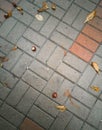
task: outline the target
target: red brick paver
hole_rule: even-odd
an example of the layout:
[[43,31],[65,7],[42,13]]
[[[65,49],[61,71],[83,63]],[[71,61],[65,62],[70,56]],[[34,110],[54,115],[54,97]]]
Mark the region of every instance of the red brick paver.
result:
[[21,125],[20,130],[45,130],[39,126],[34,122],[31,120],[27,118],[26,117],[24,121]]
[[70,51],[82,59],[87,62],[89,62],[92,57],[93,54],[89,51],[82,47],[76,43],[74,43],[72,47],[71,46]]

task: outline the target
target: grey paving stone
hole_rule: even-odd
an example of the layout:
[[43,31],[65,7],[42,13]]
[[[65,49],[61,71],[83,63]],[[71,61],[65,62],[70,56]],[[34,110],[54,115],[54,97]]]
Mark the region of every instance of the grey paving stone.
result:
[[51,115],[54,117],[56,117],[57,116],[59,111],[56,109],[56,107],[58,104],[54,102],[47,97],[41,94],[37,100],[36,100],[35,104],[42,109],[46,111]]
[[21,77],[25,71],[28,65],[29,66],[33,60],[31,57],[24,53],[19,59],[18,61],[12,70],[12,74],[13,73],[19,77]]
[[69,111],[70,111],[79,117],[84,120],[87,118],[90,111],[89,109],[74,99],[72,99],[73,105],[70,101],[70,100],[67,101],[65,105]]
[[0,44],[1,48],[0,46],[0,51],[7,55],[11,50],[12,47],[13,49],[13,45],[8,42],[5,40],[1,38],[0,39]]
[[13,17],[14,17],[18,20],[19,20],[25,24],[28,25],[30,25],[34,18],[30,15],[27,13],[23,11],[23,16],[15,9],[13,12]]
[[52,16],[50,16],[50,17],[44,25],[40,31],[40,33],[47,37],[51,36],[50,35],[57,25],[59,21],[55,18]]
[[71,46],[73,42],[72,40],[63,35],[56,31],[54,31],[53,34],[52,34],[50,39],[55,42],[60,46],[66,49],[69,49]]
[[85,123],[85,124],[82,129],[83,130],[96,130],[96,129],[89,125]]
[[72,4],[67,12],[63,18],[63,21],[71,25],[74,21],[78,14],[80,10],[80,7],[74,4]]
[[102,101],[102,95],[101,93],[100,98]]
[[48,40],[40,50],[38,56],[37,54],[37,59],[38,59],[44,63],[46,63],[48,59],[53,52],[55,50],[56,46],[54,43],[49,40]]
[[96,98],[82,89],[77,86],[76,86],[73,91],[72,93],[73,97],[77,99],[84,104],[89,107],[92,108],[95,102],[96,102]]
[[82,88],[87,89],[92,81],[96,73],[95,72],[91,66],[87,66],[86,70],[84,72],[81,76],[81,77],[78,82],[78,86],[79,84]]
[[0,118],[0,130],[17,130],[17,128],[4,119],[1,117]]
[[59,6],[65,10],[69,7],[73,0],[64,0],[62,1],[58,0],[54,1],[56,0],[51,0],[51,2],[53,2],[57,4]]
[[6,12],[11,9],[12,11],[13,7],[9,1],[5,0],[0,0],[0,9],[7,11]]
[[65,35],[66,36],[67,36],[73,40],[75,40],[77,36],[79,33],[78,31],[77,31],[73,28],[66,24],[62,22],[61,21],[57,28],[57,32],[58,31]]
[[100,120],[102,120],[102,101],[98,100],[97,101],[90,114],[87,121],[94,126],[98,128]]
[[15,126],[18,127],[20,125],[24,118],[24,116],[20,113],[10,106],[6,104],[3,104],[0,110],[0,115],[10,122]]
[[44,43],[46,39],[42,36],[40,35],[36,32],[31,29],[28,28],[24,34],[24,37],[31,41],[38,46],[41,47]]
[[96,52],[96,54],[102,57],[102,46],[101,44]]
[[36,51],[34,53],[32,50],[32,46],[35,46],[35,45],[30,42],[24,38],[22,37],[18,40],[17,45],[18,47],[23,50],[27,53],[34,57],[35,57],[39,50],[40,49],[36,46]]
[[80,30],[81,31],[84,25],[84,22],[87,16],[88,12],[82,9],[81,8],[80,12],[74,21],[72,25],[72,26],[78,30]]
[[0,21],[1,23],[4,22],[5,18],[4,17],[5,12],[1,10],[0,11]]
[[52,97],[52,93],[55,92],[57,92],[59,88],[60,87],[62,82],[64,79],[64,78],[56,73],[54,73],[53,76],[52,76],[47,84],[48,85],[44,88],[43,93],[50,97]]
[[36,73],[42,77],[46,80],[50,80],[49,79],[51,76],[53,72],[51,69],[41,63],[36,60],[35,59],[31,65],[30,65],[29,69],[30,69],[34,72]]
[[11,17],[12,18],[7,19],[2,25],[0,29],[0,36],[5,37],[6,37],[8,33],[9,33],[16,23],[16,20],[15,19]]
[[10,93],[10,89],[5,86],[4,85],[0,83],[0,99],[5,100],[5,99],[8,95]]
[[26,26],[19,22],[17,22],[17,24],[15,26],[10,32],[7,37],[7,41],[8,40],[13,43],[15,44],[20,37],[22,36],[26,29]]
[[32,28],[38,31],[39,31],[44,24],[47,20],[49,18],[49,14],[46,12],[45,12],[41,14],[43,17],[44,18],[43,21],[38,21],[35,17],[34,19],[30,26]]
[[102,121],[100,121],[99,128],[99,130],[101,130],[102,128]]
[[66,111],[64,112],[60,112],[59,114],[52,125],[50,129],[51,130],[65,130],[66,125],[69,123],[72,117],[72,114],[70,112]]
[[49,59],[48,58],[47,65],[54,69],[60,64],[64,56],[64,51],[61,47],[57,47]]
[[33,120],[35,121],[46,129],[48,129],[52,123],[54,119],[49,115],[37,107],[33,105],[31,109],[28,114],[28,118],[29,117]]
[[[10,52],[7,57],[10,59],[8,61],[3,63],[5,69],[6,68],[7,70],[11,70],[14,65],[15,65],[19,58],[22,54],[22,50],[21,52],[18,48],[15,52],[13,51]],[[13,47],[14,47],[14,46],[13,45]]]
[[97,4],[97,2],[98,4],[100,0],[95,1],[97,0],[89,0]]
[[68,80],[65,79],[61,85],[61,86],[58,90],[57,92],[58,96],[59,97],[54,99],[54,100],[59,103],[62,104],[64,104],[67,99],[66,95],[65,97],[64,95],[64,91],[65,93],[68,89],[70,92],[73,90],[74,86],[74,84]]
[[0,107],[1,105],[3,102],[4,101],[0,100]]
[[75,1],[76,5],[77,4],[83,8],[89,11],[90,11],[94,10],[96,5],[88,0],[89,1],[76,0]]
[[30,87],[23,97],[22,98],[20,102],[18,103],[17,108],[18,110],[25,114],[27,114],[28,111],[35,101],[38,96],[39,96],[39,92],[38,92],[34,89]]
[[7,84],[7,87],[11,88],[15,85],[18,80],[18,79],[8,72],[2,68],[0,70],[0,75],[3,75],[1,76],[0,77],[0,81],[5,84]]
[[27,70],[23,76],[23,78],[22,76],[23,80],[29,84],[34,88],[35,88],[40,91],[43,89],[46,84],[46,81],[39,77],[35,74],[32,72],[28,70]]
[[80,130],[82,126],[83,122],[83,121],[74,116],[70,122],[67,126],[65,130]]
[[[51,9],[46,10],[51,14],[58,18],[59,19],[61,19],[63,16],[65,12],[65,11],[57,6],[56,10],[55,11]],[[51,7],[52,2],[48,2],[48,6]],[[54,0],[54,2],[55,2],[55,1]]]
[[70,53],[66,53],[68,54],[65,56],[63,61],[67,64],[71,66],[77,70],[81,72],[83,72],[87,64],[87,63],[80,59],[74,55]]
[[6,102],[11,105],[13,106],[17,105],[17,104],[21,99],[24,94],[29,87],[29,85],[28,85],[22,81],[20,80],[15,87],[11,92],[7,98]]
[[80,75],[81,74],[77,71],[73,69],[67,65],[63,63],[61,63],[57,69],[57,71],[68,79],[74,82],[75,82],[79,79]]

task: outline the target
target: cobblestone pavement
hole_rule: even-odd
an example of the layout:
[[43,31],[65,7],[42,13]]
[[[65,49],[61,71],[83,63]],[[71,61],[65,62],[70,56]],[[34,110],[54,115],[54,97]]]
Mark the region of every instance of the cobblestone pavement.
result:
[[[47,3],[50,8],[46,11],[39,13],[44,17],[43,21],[38,21],[35,17],[37,11],[42,5],[43,0],[16,0],[17,5],[22,7],[24,13],[22,16],[18,10],[12,6],[12,0],[0,0],[0,57],[4,56],[8,58],[8,62],[7,59],[1,59],[6,62],[0,63],[0,130],[102,130],[102,0],[48,0]],[[84,23],[87,15],[94,10],[96,10],[96,17],[88,23]],[[100,74],[97,74],[91,66],[91,62],[95,62],[98,63],[100,70]],[[63,113],[55,107],[58,105],[63,105],[67,108]],[[12,17],[5,19],[3,15],[12,9]],[[70,102],[70,99],[64,95],[64,92],[69,90],[72,96],[72,102]],[[57,5],[56,10],[52,10],[51,6],[54,1]],[[91,88],[91,86],[96,86],[100,88],[100,91],[96,91]],[[52,92],[57,92],[58,96],[57,98],[52,98]],[[32,46],[36,46],[36,51],[32,51]],[[15,46],[17,46],[17,49],[13,50]]]

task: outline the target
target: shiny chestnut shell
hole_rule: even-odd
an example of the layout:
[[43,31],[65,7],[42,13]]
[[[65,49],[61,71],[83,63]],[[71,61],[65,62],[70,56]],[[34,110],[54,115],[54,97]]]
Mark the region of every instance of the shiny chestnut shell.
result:
[[52,98],[57,98],[58,94],[57,96],[57,92],[53,92],[52,94]]
[[34,46],[32,46],[32,51],[36,51],[36,47]]

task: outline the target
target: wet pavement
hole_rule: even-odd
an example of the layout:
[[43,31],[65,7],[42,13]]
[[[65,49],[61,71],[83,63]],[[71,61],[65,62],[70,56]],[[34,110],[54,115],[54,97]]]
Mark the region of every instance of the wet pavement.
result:
[[[0,0],[0,63],[0,130],[102,130],[102,0],[50,0],[46,1],[49,8],[45,11],[40,13],[43,17],[42,21],[37,20],[35,16],[37,14],[37,10],[42,7],[42,0],[16,0],[17,6],[21,6],[23,9],[23,15],[17,9],[13,7],[12,0]],[[96,16],[90,22],[84,23],[85,20],[88,14],[94,10],[96,10]],[[100,73],[98,74],[91,65],[91,62],[96,62],[100,69]],[[55,107],[59,105],[62,105],[66,107],[66,110],[62,112]],[[12,16],[6,19],[4,17],[5,14],[12,9]],[[56,5],[56,10],[51,9],[53,1]],[[55,98],[52,97],[53,92],[57,92],[57,97]],[[36,47],[36,51],[32,51],[33,46]],[[91,89],[94,85],[98,89]],[[68,93],[66,97],[65,92],[70,92]]]

